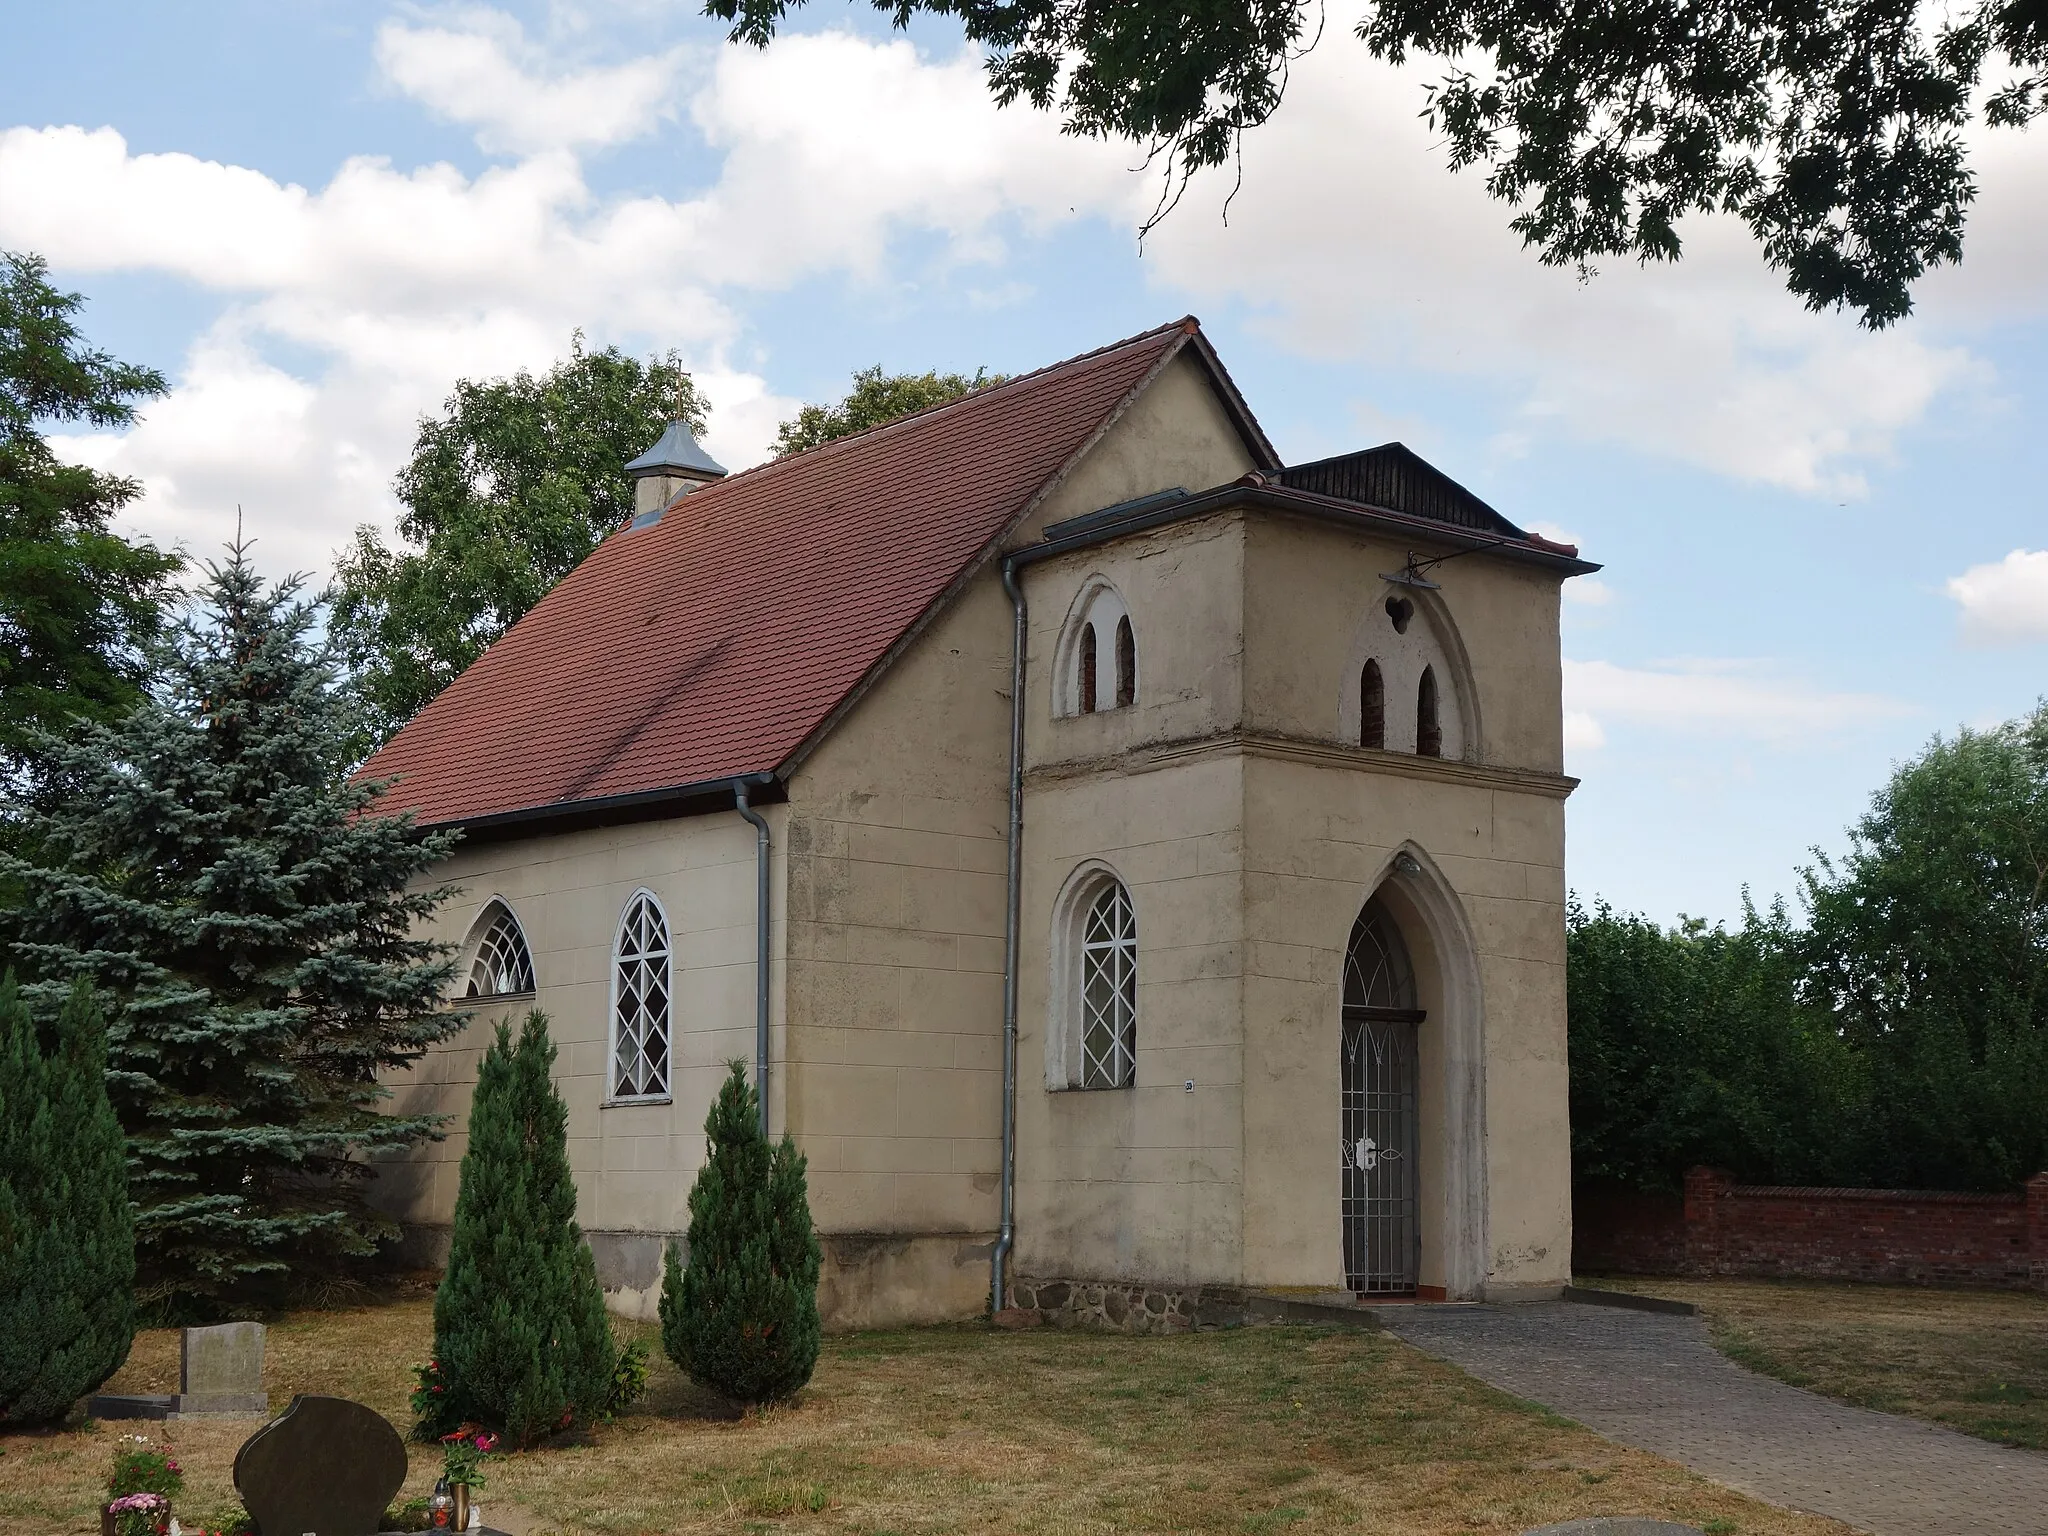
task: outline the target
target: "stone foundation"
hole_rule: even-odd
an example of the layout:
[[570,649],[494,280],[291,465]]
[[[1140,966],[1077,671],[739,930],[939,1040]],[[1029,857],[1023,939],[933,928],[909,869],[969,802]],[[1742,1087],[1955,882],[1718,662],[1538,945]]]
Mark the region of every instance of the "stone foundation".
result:
[[1020,1277],[1012,1285],[1012,1307],[1034,1313],[1048,1326],[1138,1334],[1160,1334],[1236,1326],[1278,1320],[1271,1308],[1255,1308],[1253,1295],[1242,1288],[1218,1286],[1192,1287],[1149,1286],[1141,1283]]

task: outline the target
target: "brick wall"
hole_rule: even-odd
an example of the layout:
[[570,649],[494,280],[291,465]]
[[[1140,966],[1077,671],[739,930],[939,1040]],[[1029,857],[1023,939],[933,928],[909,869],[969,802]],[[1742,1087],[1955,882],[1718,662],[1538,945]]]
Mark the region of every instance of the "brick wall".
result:
[[1656,1196],[1614,1187],[1582,1186],[1575,1191],[1574,1269],[1583,1272],[1825,1278],[1896,1283],[2048,1289],[2048,1172],[2034,1176],[2020,1193],[1991,1194],[1738,1185],[1708,1168],[1689,1172],[1683,1195]]

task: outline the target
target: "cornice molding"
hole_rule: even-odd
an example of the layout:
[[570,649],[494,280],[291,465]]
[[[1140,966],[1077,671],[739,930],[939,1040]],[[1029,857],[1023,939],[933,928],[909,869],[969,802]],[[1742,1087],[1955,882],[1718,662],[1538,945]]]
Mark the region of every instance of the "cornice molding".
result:
[[1204,737],[1142,746],[1109,756],[1040,764],[1026,770],[1026,785],[1053,783],[1107,773],[1140,774],[1233,755],[1545,797],[1563,801],[1580,784],[1577,778],[1534,770],[1480,764],[1247,731],[1227,731]]

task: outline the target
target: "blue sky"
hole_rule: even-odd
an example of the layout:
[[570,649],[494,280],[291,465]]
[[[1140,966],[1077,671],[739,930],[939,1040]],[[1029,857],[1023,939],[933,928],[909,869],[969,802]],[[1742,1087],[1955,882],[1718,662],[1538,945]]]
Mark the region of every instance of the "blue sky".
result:
[[1679,268],[1550,273],[1521,252],[1474,176],[1452,176],[1416,117],[1428,69],[1394,73],[1365,60],[1336,13],[1278,117],[1246,145],[1244,184],[1224,221],[1220,185],[1201,185],[1141,249],[1136,232],[1158,189],[1127,146],[1076,143],[1028,110],[995,111],[955,30],[934,23],[894,37],[864,8],[815,5],[766,53],[733,48],[690,6],[631,0],[437,7],[292,0],[186,7],[75,2],[10,10],[0,64],[0,246],[45,252],[62,281],[87,293],[93,338],[171,375],[175,390],[129,435],[72,441],[66,451],[144,478],[135,526],[203,553],[219,545],[241,504],[273,565],[321,569],[357,523],[389,523],[391,473],[453,379],[546,365],[580,326],[597,343],[682,352],[714,402],[710,447],[734,467],[757,459],[797,401],[834,397],[857,366],[1026,369],[1190,311],[1198,313],[1284,455],[1301,460],[1398,436],[1523,523],[1572,536],[1608,568],[1565,608],[1572,887],[1657,916],[1734,914],[1743,888],[1788,892],[1811,844],[1832,848],[1891,766],[1938,732],[2015,716],[2048,691],[2048,262],[2048,138],[1987,135],[1965,266],[1926,283],[1918,316],[1880,337],[1798,309],[1735,229],[1702,221]]

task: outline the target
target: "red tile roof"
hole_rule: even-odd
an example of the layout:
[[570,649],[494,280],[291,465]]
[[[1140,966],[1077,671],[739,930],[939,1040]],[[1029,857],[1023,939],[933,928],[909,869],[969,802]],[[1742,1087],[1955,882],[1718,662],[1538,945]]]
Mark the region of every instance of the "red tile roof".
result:
[[[694,491],[650,527],[615,533],[372,758],[362,772],[398,781],[380,808],[415,811],[424,824],[475,821],[669,789],[783,767],[916,624],[1110,422],[1144,382],[1191,340],[1233,405],[1241,407],[1192,318]],[[1272,455],[1247,412],[1239,417],[1261,458]]]

